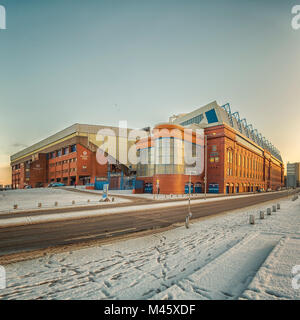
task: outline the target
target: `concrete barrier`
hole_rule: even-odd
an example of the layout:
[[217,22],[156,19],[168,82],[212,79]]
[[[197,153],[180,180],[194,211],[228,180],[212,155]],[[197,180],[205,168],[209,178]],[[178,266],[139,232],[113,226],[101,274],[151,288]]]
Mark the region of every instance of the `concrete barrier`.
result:
[[271,215],[271,208],[267,208],[267,215]]
[[277,210],[281,210],[279,209],[281,208],[279,202],[277,205]]
[[277,210],[276,209],[276,205],[273,205],[272,208],[272,212],[276,212]]
[[255,224],[255,219],[254,215],[251,214],[249,217],[249,223],[253,225]]

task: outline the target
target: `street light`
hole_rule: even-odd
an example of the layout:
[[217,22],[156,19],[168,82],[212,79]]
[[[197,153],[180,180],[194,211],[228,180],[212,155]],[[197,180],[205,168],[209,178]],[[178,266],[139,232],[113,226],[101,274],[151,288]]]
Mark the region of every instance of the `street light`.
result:
[[[189,228],[189,221],[192,216],[190,201],[191,195],[191,175],[198,172],[192,171],[190,171],[189,180],[189,189],[188,208],[188,213],[186,217],[185,224],[186,228]],[[205,188],[204,192],[205,196],[204,198],[206,201],[207,197],[207,139],[208,135],[204,135],[205,141],[205,175],[204,180]]]

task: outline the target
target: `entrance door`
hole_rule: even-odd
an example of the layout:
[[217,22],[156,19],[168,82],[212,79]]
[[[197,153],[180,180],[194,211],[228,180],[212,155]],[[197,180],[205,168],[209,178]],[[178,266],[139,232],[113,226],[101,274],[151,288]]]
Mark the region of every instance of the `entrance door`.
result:
[[200,182],[199,182],[195,184],[195,193],[202,193],[202,186]]
[[211,193],[219,193],[219,184],[209,184],[209,188],[208,192]]

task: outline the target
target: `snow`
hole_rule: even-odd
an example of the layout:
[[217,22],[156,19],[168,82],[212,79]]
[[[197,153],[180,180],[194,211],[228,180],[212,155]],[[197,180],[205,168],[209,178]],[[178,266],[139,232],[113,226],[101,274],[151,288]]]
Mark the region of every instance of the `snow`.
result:
[[[270,216],[266,215],[264,220],[259,220],[258,210],[265,210],[271,204],[265,204],[193,222],[189,229],[182,227],[156,234],[73,251],[45,256],[41,258],[6,265],[7,288],[0,291],[0,299],[205,299],[300,299],[300,290],[293,289],[292,284],[292,267],[300,264],[300,200],[293,201],[286,199],[280,201],[281,209]],[[254,214],[256,219],[254,225],[249,224],[249,214]]]
[[[98,202],[101,198],[101,195],[89,193],[76,192],[53,188],[36,188],[34,189],[25,189],[2,191],[0,193],[0,214],[6,214],[9,212],[20,212],[21,210],[36,209],[38,208],[38,203],[41,202],[42,204],[42,208],[55,208],[54,203],[58,202],[58,207],[63,207],[72,206],[72,201],[75,200],[75,206],[85,205],[102,204]],[[115,197],[115,202],[128,202],[128,200]],[[14,210],[13,206],[18,203],[18,210]],[[88,199],[90,201],[88,204]]]

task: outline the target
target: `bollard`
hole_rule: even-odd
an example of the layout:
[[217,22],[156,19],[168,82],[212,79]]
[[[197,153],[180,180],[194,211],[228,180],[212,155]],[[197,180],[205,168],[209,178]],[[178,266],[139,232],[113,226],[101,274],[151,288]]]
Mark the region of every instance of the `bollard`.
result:
[[276,212],[276,206],[274,204],[272,207],[272,212]]
[[260,211],[259,216],[260,214],[260,219],[264,219],[264,211]]
[[115,200],[115,198],[113,196],[111,200],[113,203]]
[[56,207],[58,206],[58,202],[56,201],[54,204],[55,208]]
[[278,202],[277,206],[277,210],[280,210],[280,204]]
[[271,215],[271,208],[267,208],[267,215]]
[[249,223],[253,225],[255,224],[255,220],[254,215],[250,215],[249,219]]
[[75,200],[73,200],[72,203],[73,206],[75,204]]
[[187,215],[185,221],[185,226],[188,230],[189,226],[189,215]]
[[16,209],[18,209],[18,204],[14,204],[13,208]]
[[42,203],[38,203],[38,207],[41,208],[42,207]]

